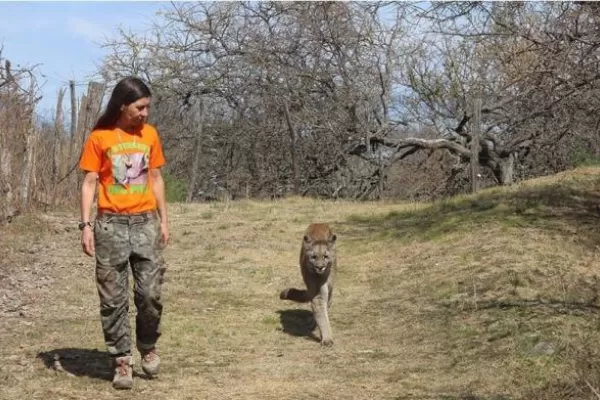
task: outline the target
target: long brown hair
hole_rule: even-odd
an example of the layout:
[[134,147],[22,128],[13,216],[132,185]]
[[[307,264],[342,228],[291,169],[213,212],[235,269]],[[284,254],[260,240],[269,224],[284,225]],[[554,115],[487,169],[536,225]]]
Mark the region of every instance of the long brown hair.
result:
[[151,92],[147,85],[140,79],[136,77],[127,77],[120,80],[114,88],[106,108],[102,115],[99,118],[94,127],[94,129],[106,129],[114,126],[120,117],[121,110],[121,106],[125,105],[126,106],[142,98],[151,97]]

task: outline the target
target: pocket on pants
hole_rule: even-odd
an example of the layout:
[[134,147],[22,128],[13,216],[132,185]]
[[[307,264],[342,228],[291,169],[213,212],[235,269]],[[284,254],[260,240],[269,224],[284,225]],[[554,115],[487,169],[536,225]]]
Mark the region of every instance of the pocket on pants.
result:
[[142,224],[138,224],[132,227],[131,234],[131,238],[130,238],[134,253],[138,254],[141,258],[153,261],[156,261],[158,246],[160,235],[159,223],[154,217]]
[[114,233],[114,227],[113,220],[112,218],[108,218],[106,219],[99,219],[95,221],[94,230],[94,235],[97,236],[103,236],[108,235],[112,236]]
[[94,234],[96,258],[97,264],[105,266],[114,266],[127,261],[129,244],[126,225],[118,224],[109,218],[97,220],[94,226]]

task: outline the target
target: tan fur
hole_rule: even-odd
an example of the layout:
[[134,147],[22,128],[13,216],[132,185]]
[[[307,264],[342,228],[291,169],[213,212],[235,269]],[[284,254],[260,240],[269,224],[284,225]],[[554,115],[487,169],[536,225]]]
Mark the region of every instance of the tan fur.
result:
[[288,288],[282,291],[280,295],[281,299],[299,302],[311,302],[314,317],[321,334],[321,344],[327,346],[333,345],[333,340],[328,313],[332,302],[333,280],[336,269],[336,251],[335,246],[336,236],[327,224],[314,223],[310,225],[305,232],[302,242],[300,254],[300,267],[306,290],[302,289]]

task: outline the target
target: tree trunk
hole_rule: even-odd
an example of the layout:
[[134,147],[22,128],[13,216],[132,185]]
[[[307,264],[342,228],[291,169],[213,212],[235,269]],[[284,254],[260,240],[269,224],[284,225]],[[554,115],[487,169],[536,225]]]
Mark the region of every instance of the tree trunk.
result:
[[71,157],[73,149],[73,141],[76,135],[77,121],[77,105],[75,89],[75,85],[74,81],[70,81],[70,94],[71,110],[70,133],[70,138],[66,161],[62,162],[62,167],[60,173],[61,178],[66,176],[68,167],[71,163]]
[[[15,207],[12,177],[12,154],[9,145],[10,130],[17,122],[10,110],[5,110],[5,115],[0,126],[0,224],[8,221],[15,213]],[[16,84],[13,79],[9,69],[10,63],[6,59],[6,72],[8,76],[6,84],[9,84],[9,101],[14,93]]]
[[479,142],[481,123],[481,109],[482,103],[480,98],[475,98],[473,104],[472,136],[471,139],[471,157],[470,166],[472,190],[472,193],[476,193],[478,189],[479,171],[479,155],[480,149]]
[[290,149],[292,165],[292,174],[293,192],[294,196],[298,194],[297,164],[296,155],[296,134],[295,129],[293,125],[289,111],[287,100],[284,104],[284,111],[289,132],[290,136]]
[[188,187],[186,199],[186,203],[190,203],[192,201],[198,178],[198,169],[200,161],[202,146],[202,140],[204,120],[204,106],[203,101],[201,98],[199,102],[198,117],[198,127],[194,139],[194,153],[193,160],[190,173],[190,181]]
[[501,185],[511,185],[514,181],[514,173],[515,161],[516,157],[514,153],[510,153],[508,158],[502,165],[502,176]]
[[25,163],[22,170],[21,181],[21,207],[24,211],[28,207],[29,203],[31,185],[30,184],[33,173],[33,170],[35,162],[35,150],[37,131],[38,131],[35,126],[35,84],[32,78],[29,90],[29,113],[27,122],[29,126],[28,125],[26,136]]
[[498,162],[493,169],[494,174],[500,185],[509,185],[514,183],[514,169],[515,165],[516,157],[515,153],[510,153],[508,157],[500,160]]
[[8,148],[8,142],[0,130],[0,218],[0,224],[4,222],[14,214],[14,195],[11,182],[12,176],[12,159],[11,154]]
[[35,144],[36,140],[35,141],[36,130],[33,125],[29,127],[28,132],[26,138],[26,149],[25,162],[22,170],[21,181],[21,208],[26,209],[28,205],[29,201],[30,187],[30,180],[32,175],[32,171],[34,163]]
[[59,171],[61,171],[61,149],[63,125],[62,121],[63,115],[62,103],[65,91],[60,88],[58,95],[54,131],[53,152],[52,177],[53,186],[52,191],[53,191],[52,200],[53,204],[57,204],[57,202]]

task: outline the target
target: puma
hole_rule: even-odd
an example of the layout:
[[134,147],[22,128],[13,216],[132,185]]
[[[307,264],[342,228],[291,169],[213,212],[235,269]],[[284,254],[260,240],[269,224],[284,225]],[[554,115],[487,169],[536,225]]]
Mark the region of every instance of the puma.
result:
[[336,236],[327,224],[315,223],[308,226],[303,237],[300,255],[300,270],[307,289],[286,288],[280,294],[280,299],[304,303],[311,302],[312,309],[316,323],[321,333],[321,345],[330,346],[334,343],[328,315],[332,300],[333,280],[336,269]]

